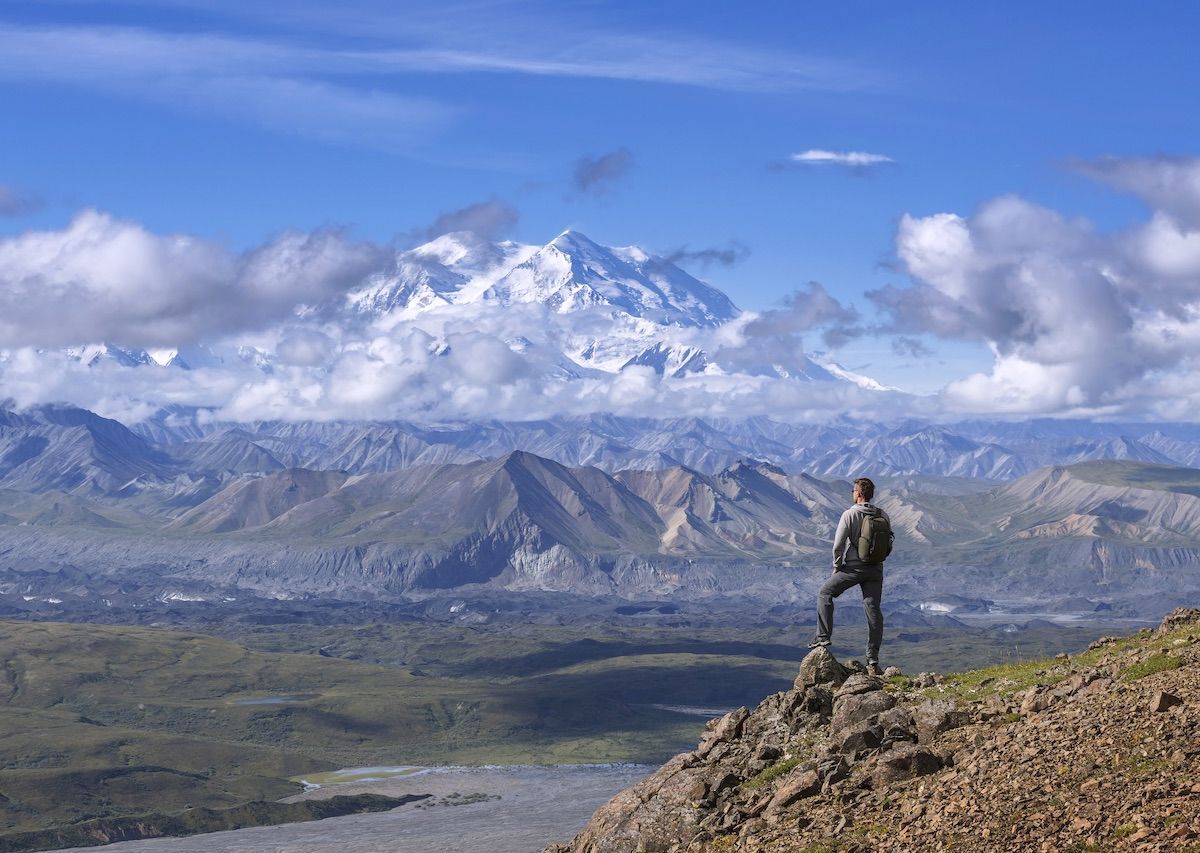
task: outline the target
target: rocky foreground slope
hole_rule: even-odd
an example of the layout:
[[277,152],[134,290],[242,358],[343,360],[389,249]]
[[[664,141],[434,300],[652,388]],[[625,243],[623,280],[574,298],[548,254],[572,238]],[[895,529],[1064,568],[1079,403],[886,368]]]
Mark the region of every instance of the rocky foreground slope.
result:
[[1082,654],[944,677],[933,674],[872,678],[855,661],[845,666],[822,649],[804,659],[793,689],[767,697],[753,712],[742,707],[710,723],[700,744],[604,805],[568,846],[551,846],[545,853],[674,853],[678,851],[1039,851],[1200,851],[1200,609],[1180,609],[1169,615],[1158,629],[1123,639],[1103,638]]

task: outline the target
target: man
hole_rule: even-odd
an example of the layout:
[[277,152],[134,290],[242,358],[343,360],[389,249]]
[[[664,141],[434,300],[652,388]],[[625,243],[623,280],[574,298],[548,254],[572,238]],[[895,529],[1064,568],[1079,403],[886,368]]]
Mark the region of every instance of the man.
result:
[[833,546],[833,574],[819,590],[817,611],[818,633],[809,648],[826,647],[830,646],[833,627],[834,599],[853,586],[861,587],[868,628],[867,663],[869,674],[880,675],[879,656],[883,627],[883,619],[880,607],[883,580],[882,559],[874,563],[865,562],[861,559],[858,546],[864,520],[868,515],[883,518],[890,532],[890,520],[884,511],[871,503],[876,488],[869,478],[858,478],[853,483],[853,505],[843,513],[836,530]]

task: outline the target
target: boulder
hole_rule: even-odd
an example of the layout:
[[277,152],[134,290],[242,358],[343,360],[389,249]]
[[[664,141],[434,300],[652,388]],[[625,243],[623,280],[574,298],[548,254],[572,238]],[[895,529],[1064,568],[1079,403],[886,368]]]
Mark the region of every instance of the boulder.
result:
[[880,726],[883,732],[882,747],[887,748],[893,743],[901,741],[915,742],[917,738],[917,731],[913,717],[908,711],[898,706],[880,713],[876,719],[876,724]]
[[799,800],[819,793],[821,789],[822,779],[814,766],[804,766],[796,769],[786,776],[778,786],[775,793],[766,808],[767,813],[788,807]]
[[870,719],[896,706],[895,698],[880,690],[867,693],[844,696],[835,701],[832,715],[829,726],[831,735],[837,737],[856,723]]
[[1053,705],[1057,697],[1051,691],[1040,688],[1030,688],[1025,694],[1020,706],[1020,714],[1024,716],[1045,711]]
[[881,754],[872,775],[872,784],[876,789],[885,787],[893,783],[933,773],[939,770],[942,764],[939,758],[924,747],[913,744],[898,744],[894,749]]
[[884,731],[881,726],[870,720],[864,720],[848,728],[841,733],[837,745],[837,751],[845,755],[856,756],[879,748],[883,741]]
[[1158,713],[1166,711],[1175,706],[1183,704],[1183,700],[1179,696],[1163,691],[1157,691],[1152,698],[1151,703],[1151,713]]
[[704,782],[707,796],[713,797],[712,788],[722,780],[723,773],[710,767],[692,765],[694,754],[686,753],[674,758],[645,780],[620,792],[598,810],[569,846],[571,850],[604,853],[664,853],[680,842],[689,843],[701,830],[699,824],[702,817],[712,813],[695,807],[690,796],[702,790],[697,783]]
[[717,745],[733,741],[740,735],[742,727],[749,716],[749,712],[745,707],[741,707],[708,724],[708,729],[696,751],[700,758],[706,757]]
[[934,686],[942,679],[937,673],[927,672],[922,672],[913,678],[912,686],[918,689],[926,689]]
[[883,684],[880,679],[865,673],[852,673],[834,693],[835,700],[843,696],[858,695],[882,689]]
[[817,685],[808,688],[801,694],[797,709],[799,715],[793,718],[793,722],[797,724],[807,723],[812,715],[827,720],[833,713],[834,698],[832,690],[825,686]]
[[969,724],[972,720],[969,712],[959,709],[954,702],[947,700],[928,700],[917,707],[914,716],[917,736],[920,743],[928,743],[944,732]]
[[819,647],[808,654],[802,661],[794,683],[795,690],[804,690],[815,685],[840,686],[854,670],[841,664],[826,647]]

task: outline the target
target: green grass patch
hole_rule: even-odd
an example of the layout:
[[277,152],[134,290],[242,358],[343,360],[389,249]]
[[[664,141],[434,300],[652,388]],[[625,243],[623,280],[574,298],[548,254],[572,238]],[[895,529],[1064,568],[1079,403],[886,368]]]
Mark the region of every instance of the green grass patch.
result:
[[942,697],[970,700],[989,695],[1012,695],[1035,686],[1054,684],[1066,676],[1051,673],[1049,669],[1054,663],[1052,659],[1039,659],[997,665],[972,671],[948,675],[942,684],[925,690],[924,694],[931,697]]
[[1120,674],[1120,678],[1125,681],[1134,681],[1157,673],[1176,669],[1183,665],[1183,660],[1179,657],[1167,654],[1156,654],[1123,670]]
[[769,766],[755,776],[741,784],[740,788],[744,790],[755,790],[765,786],[794,769],[802,762],[802,758],[797,757],[781,761]]
[[1119,825],[1115,827],[1112,835],[1114,838],[1121,839],[1125,838],[1133,834],[1137,831],[1137,825],[1131,822],[1127,822]]

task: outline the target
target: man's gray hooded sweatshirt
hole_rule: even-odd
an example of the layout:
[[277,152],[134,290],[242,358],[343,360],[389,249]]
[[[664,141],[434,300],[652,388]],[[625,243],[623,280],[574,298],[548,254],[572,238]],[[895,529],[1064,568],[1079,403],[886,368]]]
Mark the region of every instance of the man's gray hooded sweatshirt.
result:
[[833,548],[833,570],[838,571],[845,570],[850,572],[873,571],[881,571],[881,566],[864,564],[859,558],[857,548],[864,517],[869,514],[880,515],[891,523],[890,519],[882,509],[868,502],[853,505],[842,514],[835,533]]

